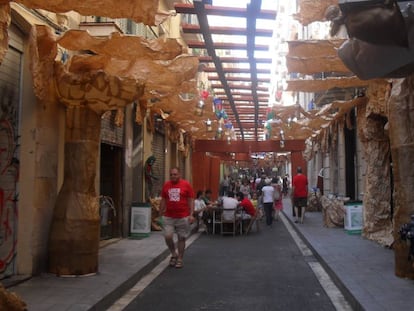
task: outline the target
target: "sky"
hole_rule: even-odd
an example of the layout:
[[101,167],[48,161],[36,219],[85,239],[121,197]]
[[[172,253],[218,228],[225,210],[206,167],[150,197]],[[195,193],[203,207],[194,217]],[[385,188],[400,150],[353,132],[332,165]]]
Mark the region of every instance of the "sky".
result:
[[[210,25],[227,27],[231,25],[231,27],[246,27],[246,20],[243,18],[236,18],[228,17],[224,18],[221,16],[209,16],[208,19]],[[248,0],[213,0],[213,6],[236,7],[245,8],[250,1]],[[258,20],[256,27],[259,28],[270,29],[274,29],[276,24],[275,21],[263,20]],[[277,6],[277,0],[262,0],[262,9],[271,10],[276,10]],[[231,36],[231,40],[235,43],[246,43],[246,36]],[[270,38],[266,37],[256,37],[256,44],[270,44]],[[260,58],[262,57],[264,58],[271,57],[269,52],[256,51],[255,56]],[[213,35],[213,41],[226,41],[228,40],[223,39],[224,35]],[[245,56],[244,54],[239,56]]]

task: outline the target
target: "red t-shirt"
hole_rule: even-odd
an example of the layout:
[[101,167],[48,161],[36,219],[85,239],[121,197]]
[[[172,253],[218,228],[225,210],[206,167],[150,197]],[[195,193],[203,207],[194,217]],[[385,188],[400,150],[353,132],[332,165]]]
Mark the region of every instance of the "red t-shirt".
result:
[[247,198],[243,198],[243,199],[239,204],[249,215],[254,216],[256,212],[256,210],[254,206],[251,201]]
[[164,215],[168,217],[177,218],[182,218],[190,216],[190,208],[188,204],[188,199],[190,198],[194,199],[194,192],[191,186],[188,181],[181,179],[176,183],[172,183],[171,181],[167,181],[164,185],[162,189],[161,196],[165,199],[166,205],[166,209]]
[[302,174],[298,174],[294,176],[292,181],[292,185],[294,188],[294,190],[293,197],[298,198],[300,198],[307,197],[308,191],[308,180],[306,176]]

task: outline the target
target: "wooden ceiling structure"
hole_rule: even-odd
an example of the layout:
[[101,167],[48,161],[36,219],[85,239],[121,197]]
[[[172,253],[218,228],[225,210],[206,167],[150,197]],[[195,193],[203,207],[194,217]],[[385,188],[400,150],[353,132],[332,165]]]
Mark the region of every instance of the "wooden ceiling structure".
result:
[[[260,58],[256,56],[255,51],[269,51],[269,45],[256,42],[258,37],[268,38],[267,42],[271,42],[273,29],[262,29],[257,27],[257,20],[263,20],[276,21],[276,11],[261,10],[261,0],[253,1],[245,8],[223,7],[212,6],[205,1],[198,0],[191,4],[175,3],[174,8],[177,13],[193,15],[197,17],[198,24],[182,23],[182,30],[184,34],[192,34],[186,42],[189,48],[203,51],[199,57],[200,63],[205,65],[200,67],[207,74],[209,82],[209,88],[215,96],[223,101],[223,107],[234,129],[238,140],[244,141],[248,140],[257,141],[262,139],[264,130],[263,123],[266,119],[268,110],[270,79],[272,61],[271,57]],[[225,27],[210,25],[208,16],[220,16],[228,20],[230,25],[232,18],[244,19],[244,28],[236,25]],[[223,35],[218,40],[217,35]]]

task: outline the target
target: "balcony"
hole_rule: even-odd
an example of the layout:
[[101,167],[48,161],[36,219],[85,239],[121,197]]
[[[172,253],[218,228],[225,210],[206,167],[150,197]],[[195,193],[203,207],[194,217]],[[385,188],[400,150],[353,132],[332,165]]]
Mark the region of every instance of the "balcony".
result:
[[120,33],[124,33],[123,32],[119,26],[113,21],[106,21],[104,22],[81,22],[79,25],[79,29],[82,30],[86,30],[93,36],[108,36],[112,33],[116,32]]

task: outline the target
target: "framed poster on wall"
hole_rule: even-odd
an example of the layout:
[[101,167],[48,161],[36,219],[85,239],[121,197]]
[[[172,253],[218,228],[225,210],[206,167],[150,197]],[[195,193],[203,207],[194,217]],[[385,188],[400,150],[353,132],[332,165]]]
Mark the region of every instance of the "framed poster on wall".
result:
[[151,205],[144,203],[133,203],[131,209],[130,232],[130,237],[145,237],[149,235],[151,231]]

